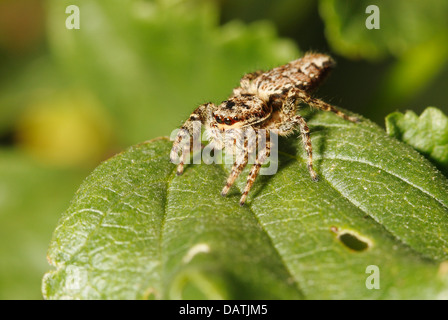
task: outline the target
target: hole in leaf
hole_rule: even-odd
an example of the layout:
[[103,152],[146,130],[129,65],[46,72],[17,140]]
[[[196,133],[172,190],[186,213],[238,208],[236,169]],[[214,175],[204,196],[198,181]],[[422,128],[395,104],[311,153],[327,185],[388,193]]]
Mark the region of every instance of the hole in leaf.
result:
[[363,251],[369,248],[370,247],[370,243],[366,240],[355,234],[354,233],[344,232],[339,235],[338,238],[342,243],[343,244],[350,249],[358,252]]

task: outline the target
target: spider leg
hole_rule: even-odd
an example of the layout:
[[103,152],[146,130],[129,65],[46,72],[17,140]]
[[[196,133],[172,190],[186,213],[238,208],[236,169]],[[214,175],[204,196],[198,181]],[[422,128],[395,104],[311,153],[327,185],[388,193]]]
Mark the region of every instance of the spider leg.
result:
[[297,125],[299,126],[303,144],[308,157],[307,167],[312,179],[317,182],[318,176],[313,168],[312,149],[312,145],[308,126],[304,118],[299,115],[294,115],[290,120],[285,123],[278,128],[279,135],[286,135],[292,132]]
[[296,114],[297,109],[298,95],[299,90],[295,89],[291,89],[288,94],[284,100],[280,109],[280,114],[282,121],[276,125],[275,129],[277,130],[279,135],[286,136],[292,133],[297,126],[299,126],[303,144],[308,157],[307,167],[312,179],[317,182],[318,176],[313,168],[312,151],[312,145],[308,126],[304,118]]
[[344,113],[333,106],[324,102],[324,101],[314,98],[304,91],[292,88],[288,93],[280,109],[280,114],[283,119],[282,123],[278,126],[279,135],[287,135],[291,133],[298,124],[300,130],[304,147],[308,157],[308,162],[307,167],[312,179],[317,182],[318,177],[313,168],[312,151],[312,146],[308,126],[305,120],[300,115],[296,115],[297,105],[300,100],[313,107],[326,111],[330,111],[342,118],[354,122],[359,122],[358,118],[349,116]]
[[248,156],[247,145],[245,145],[245,146],[242,159],[238,155],[232,167],[231,172],[223,189],[221,193],[222,196],[228,195],[227,194],[231,187],[234,183],[237,178],[246,166],[248,162]]
[[[192,150],[193,142],[200,137],[201,131],[201,124],[207,122],[211,120],[211,109],[215,107],[215,105],[211,103],[207,103],[200,106],[191,114],[189,118],[182,126],[177,134],[172,147],[170,155],[171,162],[176,163],[179,158],[179,162],[177,168],[177,174],[180,175],[183,173],[185,163]],[[179,157],[179,152],[181,153]]]
[[240,199],[240,205],[243,206],[246,200],[247,196],[253,185],[256,178],[260,172],[261,166],[264,162],[269,156],[271,151],[270,136],[269,130],[264,130],[261,132],[266,132],[266,142],[262,150],[258,150],[258,154],[252,167],[247,179],[246,185],[243,191],[242,196]]
[[301,90],[297,90],[296,93],[296,97],[304,102],[310,106],[325,111],[330,111],[334,113],[338,116],[346,120],[353,122],[359,122],[359,119],[357,117],[349,116],[344,113],[335,107],[319,99],[315,98],[314,98],[306,92]]

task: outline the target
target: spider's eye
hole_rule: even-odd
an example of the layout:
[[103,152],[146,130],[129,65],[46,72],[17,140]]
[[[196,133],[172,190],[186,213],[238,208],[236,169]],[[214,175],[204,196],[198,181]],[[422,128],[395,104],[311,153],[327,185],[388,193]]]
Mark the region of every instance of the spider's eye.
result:
[[222,119],[218,116],[215,116],[215,119],[218,124],[222,124],[223,123]]
[[225,124],[228,125],[232,125],[233,123],[231,119],[229,118],[225,118],[224,121]]
[[236,117],[233,117],[233,121],[236,122],[240,121],[239,120],[238,117],[234,116]]

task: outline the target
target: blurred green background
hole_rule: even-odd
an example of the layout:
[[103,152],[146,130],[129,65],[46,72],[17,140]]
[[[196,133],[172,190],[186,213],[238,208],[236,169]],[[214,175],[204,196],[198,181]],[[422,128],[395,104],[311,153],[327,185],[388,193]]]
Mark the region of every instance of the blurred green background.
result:
[[[159,136],[168,135],[183,122],[197,105],[208,101],[219,102],[226,98],[243,74],[259,69],[267,69],[287,62],[310,50],[332,54],[339,65],[318,93],[319,97],[334,104],[361,114],[384,126],[384,116],[393,111],[410,109],[419,113],[427,106],[433,105],[448,113],[448,2],[444,0],[349,1],[345,0],[244,0],[75,0],[0,0],[0,299],[41,299],[40,287],[42,274],[49,269],[45,256],[52,232],[82,180],[102,161],[129,146]],[[380,8],[380,30],[369,30],[365,27],[366,7],[373,4]],[[80,11],[80,29],[66,29],[66,7],[76,4]]]

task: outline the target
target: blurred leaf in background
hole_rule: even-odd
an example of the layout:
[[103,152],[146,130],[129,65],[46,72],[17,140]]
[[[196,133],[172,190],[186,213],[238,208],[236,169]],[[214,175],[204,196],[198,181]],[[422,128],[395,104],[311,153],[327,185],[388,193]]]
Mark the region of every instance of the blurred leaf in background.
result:
[[[447,16],[448,2],[438,0],[430,0],[423,2],[418,0],[374,1],[364,0],[356,1],[334,0],[320,0],[320,12],[326,24],[326,36],[335,51],[351,58],[382,59],[390,55],[400,57],[409,50],[429,40],[437,38],[442,33],[446,33],[448,25]],[[374,12],[365,10],[372,5],[377,6],[379,22],[378,29],[368,29],[365,25],[368,16]]]
[[[332,49],[336,52],[351,60],[360,59],[379,61],[393,58],[388,69],[384,74],[377,88],[373,88],[371,99],[366,99],[372,116],[381,115],[373,118],[378,122],[392,109],[396,109],[411,106],[412,109],[421,108],[429,104],[440,106],[443,110],[448,111],[445,92],[439,91],[437,95],[425,95],[426,101],[416,103],[412,100],[425,93],[425,89],[432,90],[431,86],[436,86],[436,90],[440,90],[437,85],[440,80],[442,73],[448,74],[448,1],[430,0],[424,2],[416,0],[374,1],[367,0],[355,1],[333,0],[320,0],[319,10],[325,23],[325,33]],[[379,11],[380,23],[380,29],[367,29],[364,25],[369,14],[365,9],[370,5],[376,5]],[[448,76],[443,78],[442,88],[446,88],[448,84]],[[361,81],[373,75],[365,74],[357,80]]]

